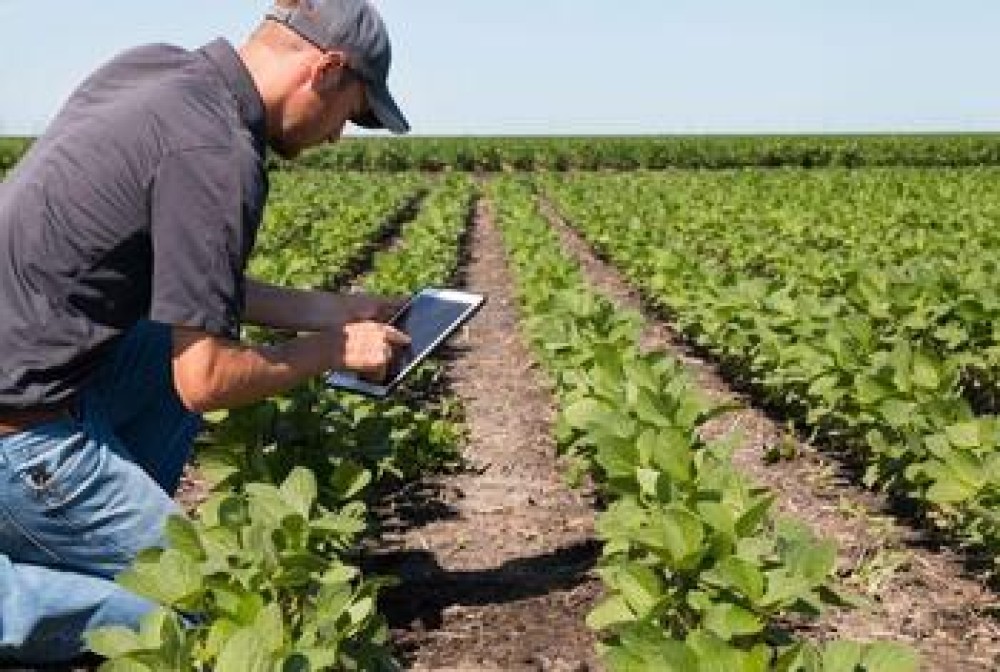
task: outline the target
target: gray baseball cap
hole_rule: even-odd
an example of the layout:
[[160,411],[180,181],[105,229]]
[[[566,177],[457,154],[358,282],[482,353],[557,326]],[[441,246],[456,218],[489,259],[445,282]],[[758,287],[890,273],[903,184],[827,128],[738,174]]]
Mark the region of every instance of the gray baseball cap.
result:
[[364,81],[370,114],[362,118],[352,119],[353,123],[368,128],[385,128],[400,135],[409,131],[410,126],[390,92],[387,82],[391,61],[391,45],[386,27],[376,8],[367,0],[299,0],[295,2],[278,2],[267,12],[267,18],[281,23],[323,50],[341,49],[347,54],[349,67]]

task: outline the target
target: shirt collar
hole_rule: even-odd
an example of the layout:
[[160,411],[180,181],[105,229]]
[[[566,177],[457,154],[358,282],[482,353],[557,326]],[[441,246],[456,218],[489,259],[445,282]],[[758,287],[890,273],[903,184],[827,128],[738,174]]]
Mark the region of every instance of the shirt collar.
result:
[[259,152],[263,157],[266,146],[266,122],[264,104],[260,94],[248,70],[239,55],[226,39],[220,38],[206,45],[199,50],[218,70],[238,103],[241,120],[252,133]]

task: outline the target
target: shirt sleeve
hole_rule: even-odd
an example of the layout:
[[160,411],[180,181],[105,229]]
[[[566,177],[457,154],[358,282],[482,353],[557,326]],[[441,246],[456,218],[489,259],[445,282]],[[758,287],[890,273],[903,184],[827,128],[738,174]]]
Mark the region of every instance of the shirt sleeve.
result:
[[243,219],[240,171],[229,148],[201,148],[170,154],[164,157],[154,178],[151,202],[151,226],[153,277],[150,319],[168,324],[199,329],[212,334],[234,339],[238,337],[244,298],[244,274],[248,247]]

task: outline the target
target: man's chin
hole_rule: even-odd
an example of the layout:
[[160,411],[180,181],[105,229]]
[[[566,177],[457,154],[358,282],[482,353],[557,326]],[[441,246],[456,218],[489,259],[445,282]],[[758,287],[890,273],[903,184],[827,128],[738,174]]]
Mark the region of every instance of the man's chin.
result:
[[293,160],[302,154],[302,149],[297,147],[290,147],[283,145],[272,145],[272,150],[280,157],[285,160]]
[[295,142],[286,136],[277,138],[273,137],[269,139],[270,149],[283,159],[288,160],[292,160],[301,155],[304,149],[301,143]]

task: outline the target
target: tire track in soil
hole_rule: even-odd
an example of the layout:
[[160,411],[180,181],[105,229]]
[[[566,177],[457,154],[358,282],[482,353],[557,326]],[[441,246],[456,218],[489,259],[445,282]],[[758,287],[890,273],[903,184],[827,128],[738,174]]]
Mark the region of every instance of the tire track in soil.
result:
[[[667,351],[685,365],[695,384],[713,401],[737,402],[742,408],[714,420],[705,428],[706,439],[738,434],[740,439],[733,458],[737,466],[758,483],[771,489],[776,494],[778,510],[810,525],[820,535],[839,544],[838,573],[860,577],[869,588],[848,581],[846,588],[867,598],[871,603],[853,611],[833,611],[818,621],[804,624],[796,630],[815,641],[842,638],[861,640],[886,639],[909,643],[922,653],[925,669],[937,672],[983,672],[1000,670],[1000,598],[966,568],[959,553],[935,545],[929,532],[898,523],[886,498],[857,486],[843,468],[805,441],[788,435],[783,426],[753,405],[753,399],[735,391],[712,364],[694,353],[671,327],[644,309],[641,295],[614,267],[598,258],[591,246],[562,219],[553,204],[541,198],[541,210],[559,234],[566,249],[576,257],[591,284],[621,306],[643,312],[648,322],[642,337],[644,347]],[[771,465],[763,463],[765,449],[790,439],[796,442],[797,458]]]
[[593,538],[594,512],[587,494],[565,486],[551,431],[554,412],[552,396],[520,337],[517,305],[503,247],[484,200],[477,204],[463,286],[488,295],[486,306],[449,348],[447,371],[450,388],[462,400],[469,434],[465,457],[470,467],[460,474],[438,477],[410,487],[383,510],[383,534],[373,563],[380,571],[401,577],[403,584],[384,593],[382,609],[389,619],[395,641],[409,669],[422,672],[526,671],[577,672],[599,669],[594,651],[595,639],[583,621],[600,595],[600,581],[590,574],[600,550]]

